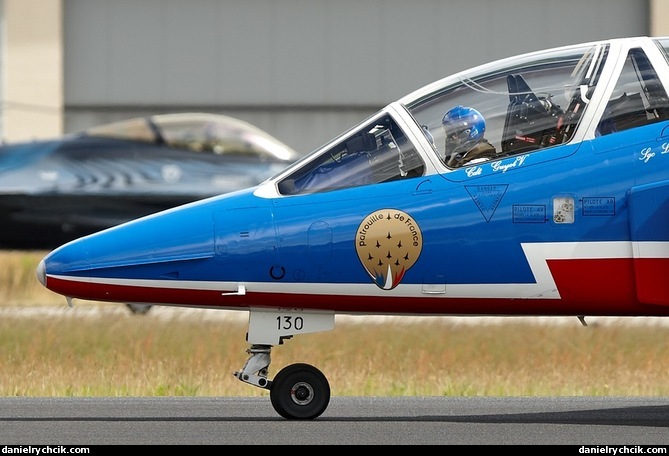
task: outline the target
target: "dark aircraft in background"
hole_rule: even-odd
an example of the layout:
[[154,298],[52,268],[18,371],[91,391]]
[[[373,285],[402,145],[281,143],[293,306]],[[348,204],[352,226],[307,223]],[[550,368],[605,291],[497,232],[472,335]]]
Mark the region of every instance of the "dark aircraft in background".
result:
[[248,360],[234,375],[243,382],[268,390],[276,413],[288,419],[314,419],[326,410],[332,390],[322,371],[306,363],[291,364],[269,379],[271,349],[297,335],[334,329],[336,314],[575,316],[583,322],[587,316],[669,316],[669,38],[636,37],[574,45],[504,59],[441,79],[391,104],[258,186],[194,202],[117,226],[63,245],[44,257],[36,272],[43,286],[68,298],[249,311]]
[[243,121],[226,116],[203,113],[177,113],[136,118],[94,127],[82,132],[55,139],[0,145],[0,249],[40,250],[51,249],[76,238],[152,213],[200,199],[256,185],[274,174],[299,158],[297,152],[260,129]]

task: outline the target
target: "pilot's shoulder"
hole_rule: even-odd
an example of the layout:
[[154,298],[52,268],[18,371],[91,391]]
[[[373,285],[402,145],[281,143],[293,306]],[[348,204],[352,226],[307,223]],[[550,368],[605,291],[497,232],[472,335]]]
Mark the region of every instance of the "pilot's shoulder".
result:
[[463,162],[469,162],[476,159],[485,158],[494,158],[497,156],[497,152],[495,148],[491,143],[484,139],[477,143],[475,147],[466,154],[463,158]]

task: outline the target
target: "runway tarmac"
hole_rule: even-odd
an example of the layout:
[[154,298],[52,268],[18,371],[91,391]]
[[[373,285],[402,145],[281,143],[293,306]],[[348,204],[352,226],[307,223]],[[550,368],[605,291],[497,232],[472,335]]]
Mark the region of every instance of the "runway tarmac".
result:
[[0,401],[0,444],[5,445],[38,446],[151,445],[563,445],[573,446],[574,454],[588,453],[582,447],[592,452],[612,454],[639,453],[637,445],[656,447],[665,450],[669,447],[669,398],[625,397],[469,397],[333,397],[327,410],[319,418],[309,421],[288,421],[277,415],[266,397],[184,397],[30,398],[2,397]]

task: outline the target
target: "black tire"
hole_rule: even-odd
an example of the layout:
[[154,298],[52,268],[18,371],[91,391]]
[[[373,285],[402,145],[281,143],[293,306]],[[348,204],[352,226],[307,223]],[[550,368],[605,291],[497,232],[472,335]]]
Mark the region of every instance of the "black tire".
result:
[[287,419],[296,420],[304,420],[313,419],[321,415],[328,406],[330,398],[330,386],[324,374],[316,368],[308,364],[297,363],[286,367],[277,374],[270,386],[270,397],[272,405],[278,414]]

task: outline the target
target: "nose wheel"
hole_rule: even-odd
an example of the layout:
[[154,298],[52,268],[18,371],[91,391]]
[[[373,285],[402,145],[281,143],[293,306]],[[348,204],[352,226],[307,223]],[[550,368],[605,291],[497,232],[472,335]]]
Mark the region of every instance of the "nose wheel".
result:
[[241,381],[254,386],[269,390],[272,405],[277,413],[286,419],[295,420],[309,420],[320,416],[328,406],[331,393],[330,386],[324,374],[312,365],[302,363],[292,364],[279,371],[272,381],[269,377],[269,366],[271,362],[271,353],[273,346],[280,345],[297,334],[306,334],[332,330],[335,322],[334,311],[307,311],[300,309],[249,309],[249,329],[245,340],[252,345],[245,351],[250,355],[242,369],[233,373]]
[[285,418],[299,420],[313,419],[321,415],[327,407],[330,399],[330,386],[324,374],[315,367],[308,364],[299,363],[285,367],[275,377],[270,386],[270,396],[271,402],[276,412]]

